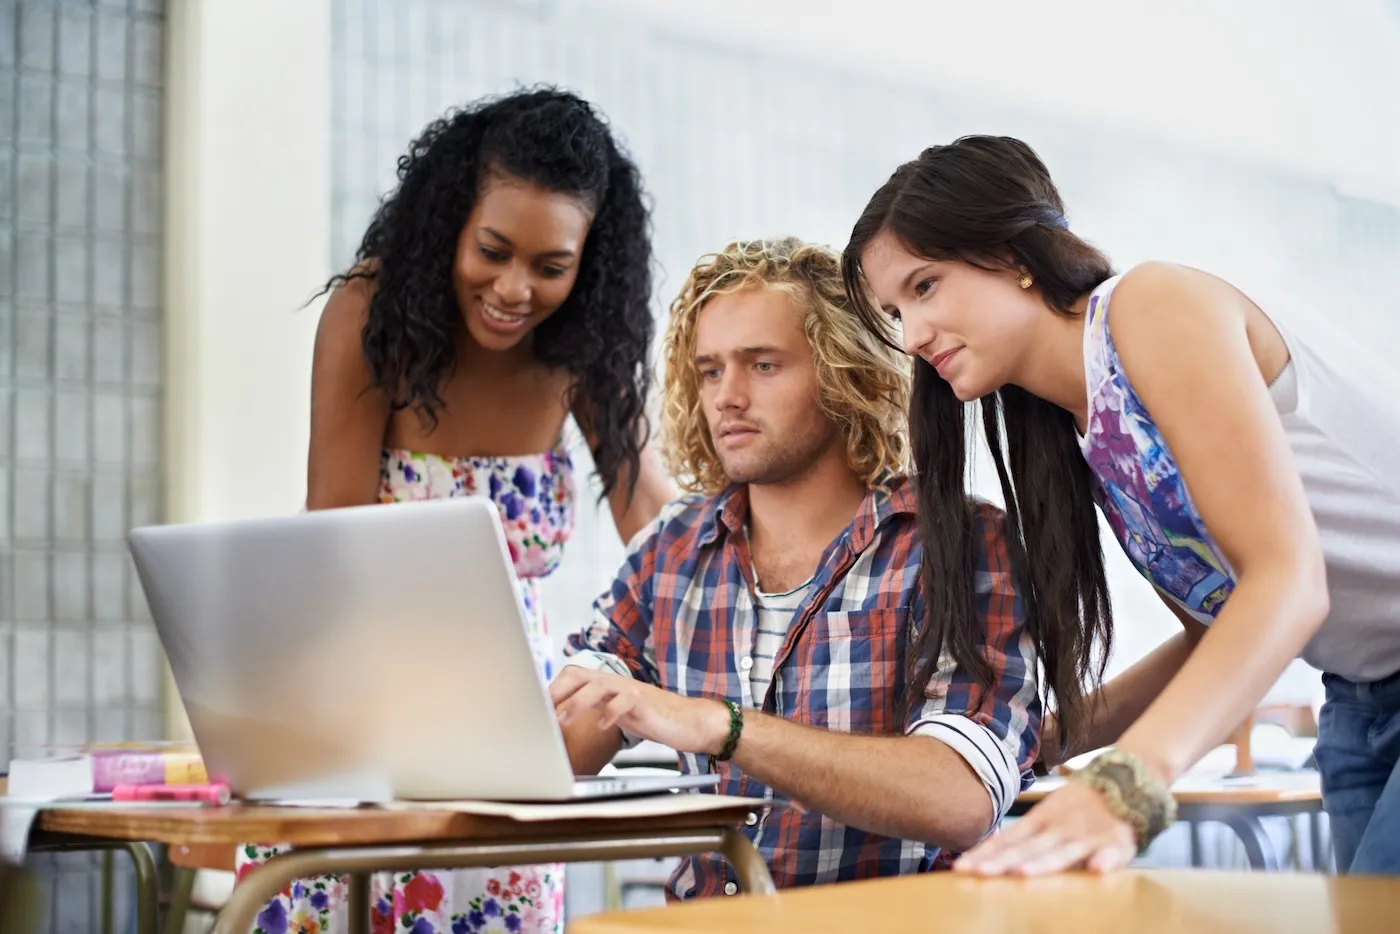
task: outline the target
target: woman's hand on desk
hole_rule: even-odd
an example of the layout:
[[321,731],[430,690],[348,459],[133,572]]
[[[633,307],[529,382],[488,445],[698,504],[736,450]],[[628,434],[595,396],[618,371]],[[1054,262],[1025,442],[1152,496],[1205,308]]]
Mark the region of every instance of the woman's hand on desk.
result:
[[1099,793],[1088,785],[1071,782],[1049,795],[1024,816],[963,855],[954,865],[955,870],[976,875],[1040,875],[1078,868],[1101,872],[1112,871],[1126,867],[1136,855],[1137,848],[1132,827],[1112,814]]
[[629,735],[657,742],[682,752],[714,753],[723,747],[729,732],[729,712],[724,704],[715,700],[687,697],[609,672],[567,666],[550,684],[550,693],[560,724],[566,725],[583,710],[596,709],[600,715],[599,726],[603,729],[617,727]]

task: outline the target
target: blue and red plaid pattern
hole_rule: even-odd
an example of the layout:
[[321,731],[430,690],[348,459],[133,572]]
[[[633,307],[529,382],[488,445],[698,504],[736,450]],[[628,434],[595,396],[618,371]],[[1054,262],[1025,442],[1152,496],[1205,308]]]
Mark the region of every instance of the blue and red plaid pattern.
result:
[[[801,723],[846,733],[899,735],[936,719],[956,719],[965,731],[987,737],[973,755],[990,746],[1008,773],[1013,760],[1021,788],[1028,785],[1039,742],[1040,709],[1033,644],[1025,625],[1025,607],[1014,586],[1001,511],[989,504],[978,504],[981,546],[975,581],[995,686],[985,694],[970,676],[950,664],[941,667],[922,705],[901,713],[907,680],[907,649],[924,614],[914,494],[907,480],[899,477],[886,492],[870,492],[852,524],[828,546],[776,659],[763,711]],[[733,487],[712,498],[688,497],[671,504],[634,543],[614,584],[596,602],[593,626],[569,639],[567,654],[594,653],[619,658],[636,679],[689,696],[743,701],[741,659],[752,646],[735,644],[735,612],[751,607],[754,586],[746,532],[747,488]],[[857,830],[805,809],[725,763],[689,753],[680,756],[686,773],[718,771],[721,794],[768,798],[772,803],[755,826],[743,828],[770,867],[776,886],[786,887],[924,871],[936,868],[938,848]],[[718,895],[734,877],[725,860],[717,854],[684,859],[667,886],[674,899]],[[971,761],[967,740],[954,735],[950,744]],[[1000,816],[1011,805],[991,791]]]

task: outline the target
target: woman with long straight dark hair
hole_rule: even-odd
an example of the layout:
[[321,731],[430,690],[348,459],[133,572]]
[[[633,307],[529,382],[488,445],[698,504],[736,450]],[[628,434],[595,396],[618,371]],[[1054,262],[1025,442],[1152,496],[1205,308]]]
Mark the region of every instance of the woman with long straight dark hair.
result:
[[[1187,267],[1149,262],[1116,276],[1106,256],[1070,230],[1060,196],[1040,158],[1019,139],[977,136],[929,148],[881,186],[856,224],[844,257],[846,281],[866,324],[917,357],[910,424],[922,518],[928,613],[911,690],[920,692],[942,650],[971,670],[985,670],[967,573],[974,547],[965,499],[965,404],[978,400],[1006,502],[1014,572],[1022,578],[1048,694],[1058,713],[1043,737],[1043,761],[1052,764],[1079,753],[1115,745],[1014,825],[963,856],[957,868],[984,874],[1123,867],[1172,821],[1171,783],[1249,714],[1295,656],[1322,670],[1327,691],[1316,754],[1342,871],[1400,874],[1400,471],[1400,379],[1361,350],[1308,336],[1224,280]],[[1125,552],[1183,624],[1182,632],[1106,685],[1100,682],[1114,627],[1094,505],[1102,509]],[[880,306],[863,301],[865,280]]]

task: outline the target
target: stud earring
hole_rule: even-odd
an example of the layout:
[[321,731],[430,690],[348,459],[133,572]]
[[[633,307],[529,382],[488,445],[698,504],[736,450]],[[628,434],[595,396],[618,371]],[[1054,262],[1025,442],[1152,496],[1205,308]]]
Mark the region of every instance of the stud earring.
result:
[[1019,286],[1024,290],[1030,288],[1033,283],[1033,279],[1029,273],[1023,273],[1020,277],[1018,281]]

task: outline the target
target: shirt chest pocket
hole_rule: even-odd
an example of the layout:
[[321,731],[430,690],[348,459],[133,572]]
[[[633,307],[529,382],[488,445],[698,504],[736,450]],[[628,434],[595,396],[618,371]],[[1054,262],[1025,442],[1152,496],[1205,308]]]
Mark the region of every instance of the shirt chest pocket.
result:
[[801,642],[799,663],[792,675],[798,679],[799,706],[809,711],[811,724],[829,729],[857,733],[884,733],[897,731],[897,712],[906,681],[905,676],[906,608],[881,608],[820,613],[814,616]]

